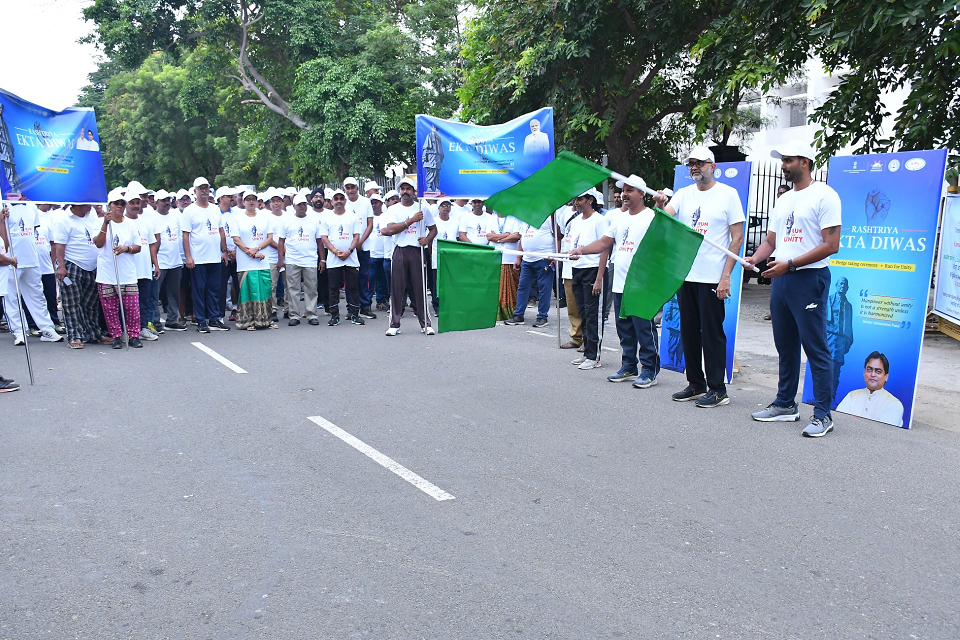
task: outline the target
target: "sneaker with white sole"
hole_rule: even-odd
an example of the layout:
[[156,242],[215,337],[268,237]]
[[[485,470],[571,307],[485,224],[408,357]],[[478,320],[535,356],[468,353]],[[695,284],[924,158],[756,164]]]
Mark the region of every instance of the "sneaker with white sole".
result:
[[579,356],[571,361],[572,366],[573,365],[579,365],[585,362],[586,360],[585,356]]
[[578,366],[578,370],[588,370],[598,368],[602,367],[601,366],[600,362],[595,360],[586,360]]
[[757,421],[765,422],[788,421],[799,421],[800,418],[799,407],[795,405],[788,407],[783,407],[771,403],[765,409],[752,413],[752,418]]
[[56,332],[45,331],[41,333],[40,341],[45,342],[61,342],[64,338],[63,336],[56,333]]
[[144,327],[146,328],[141,328],[139,336],[141,340],[152,341],[158,340],[158,336],[152,331],[148,328]]
[[395,336],[399,334],[400,333],[400,329],[399,327],[395,328],[393,327],[389,327],[384,335],[389,336]]
[[425,331],[426,335],[435,335],[436,332],[432,326],[428,326]]
[[644,374],[639,376],[632,384],[633,388],[645,389],[654,386],[659,383],[656,377],[652,378]]
[[700,408],[712,408],[730,404],[730,397],[724,392],[719,392],[715,390],[709,390],[706,394],[696,400],[695,405]]
[[686,402],[700,398],[706,394],[706,392],[702,387],[698,387],[689,383],[684,389],[671,395],[672,400],[679,402]]
[[638,376],[637,372],[622,369],[607,377],[608,381],[616,383],[632,381],[636,380]]
[[828,417],[819,418],[815,416],[808,425],[803,429],[802,434],[805,437],[823,437],[834,429],[834,425],[832,419]]
[[16,336],[14,342],[14,346],[23,346],[25,343],[23,336]]

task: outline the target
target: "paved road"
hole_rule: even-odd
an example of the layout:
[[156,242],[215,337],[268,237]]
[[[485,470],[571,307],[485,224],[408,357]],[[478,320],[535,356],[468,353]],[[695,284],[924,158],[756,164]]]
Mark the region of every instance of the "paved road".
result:
[[[802,439],[798,424],[754,424],[747,415],[773,398],[752,376],[732,386],[733,405],[710,411],[668,400],[683,378],[665,371],[660,385],[644,391],[605,382],[619,358],[604,351],[604,368],[581,373],[551,338],[528,333],[530,326],[423,337],[407,322],[400,337],[387,339],[382,318],[368,326],[300,327],[260,333],[164,334],[161,343],[126,352],[35,343],[38,385],[0,398],[0,638],[331,638],[423,639],[530,638],[960,638],[960,578],[957,433],[921,425],[910,431],[840,415],[836,433],[819,440]],[[307,419],[319,415],[456,498],[436,500]],[[3,342],[2,373],[27,383],[22,353]],[[190,344],[198,339],[250,373],[235,374]]]

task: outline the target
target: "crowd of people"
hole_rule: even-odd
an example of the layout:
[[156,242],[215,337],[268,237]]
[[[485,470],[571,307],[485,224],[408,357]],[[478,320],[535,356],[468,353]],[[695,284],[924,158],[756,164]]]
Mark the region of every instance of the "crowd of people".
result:
[[[200,333],[235,329],[251,331],[277,329],[281,314],[290,326],[320,324],[318,309],[324,311],[332,328],[344,318],[357,326],[388,312],[387,336],[398,336],[405,309],[411,308],[422,333],[435,334],[432,319],[443,312],[436,286],[438,239],[492,245],[502,251],[498,319],[509,325],[524,324],[528,302],[536,300],[535,328],[547,325],[559,267],[562,284],[556,291],[570,318],[570,340],[560,346],[580,352],[571,362],[583,371],[599,368],[603,329],[612,305],[621,349],[621,366],[607,380],[644,389],[656,385],[660,368],[658,331],[654,320],[620,315],[626,274],[654,214],[645,201],[638,175],[617,183],[611,207],[596,188],[584,192],[536,227],[489,210],[482,199],[418,199],[415,181],[402,177],[393,190],[347,178],[339,189],[212,187],[204,177],[196,178],[190,190],[152,192],[137,181],[109,192],[106,205],[17,203],[3,209],[4,226],[0,233],[0,269],[11,273],[0,281],[7,324],[17,346],[30,334],[52,343],[65,339],[72,350],[101,343],[138,348],[167,331],[186,331],[192,322]],[[814,151],[794,142],[775,153],[794,188],[778,200],[767,238],[747,263],[767,262],[763,276],[773,278],[771,305],[775,343],[780,354],[780,384],[776,401],[752,417],[759,421],[799,421],[797,402],[801,346],[807,353],[814,379],[815,411],[803,434],[817,438],[831,431],[831,362],[826,342],[826,296],[829,289],[829,255],[838,251],[840,207],[835,191],[811,178]],[[736,190],[715,180],[716,159],[707,147],[694,147],[685,160],[694,184],[672,193],[661,191],[655,204],[714,242],[703,243],[678,296],[682,346],[688,386],[671,397],[706,409],[730,404],[725,385],[726,338],[722,324],[735,261],[715,245],[737,254],[743,241],[744,211]],[[18,305],[9,298],[18,286],[27,322],[21,322]],[[0,377],[0,391],[15,390],[16,384]],[[559,252],[571,258],[558,262],[543,255]],[[341,291],[345,298],[346,315],[340,313]]]

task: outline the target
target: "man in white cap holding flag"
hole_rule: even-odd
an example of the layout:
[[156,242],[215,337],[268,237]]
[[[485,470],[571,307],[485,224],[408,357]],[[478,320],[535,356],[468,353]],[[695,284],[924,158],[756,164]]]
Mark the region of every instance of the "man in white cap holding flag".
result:
[[386,336],[395,336],[400,333],[400,323],[407,284],[412,284],[417,315],[422,331],[430,336],[435,333],[426,310],[424,286],[424,270],[423,247],[430,247],[438,231],[431,213],[422,208],[416,197],[416,184],[411,178],[405,177],[399,181],[400,202],[390,207],[384,215],[386,224],[381,233],[395,239],[395,246],[392,256],[391,291],[392,308],[390,325],[386,332]]
[[841,201],[835,190],[811,177],[816,153],[810,145],[800,141],[790,141],[779,146],[770,154],[781,161],[783,178],[795,186],[777,200],[766,238],[747,261],[754,265],[774,255],[761,275],[772,279],[770,305],[774,339],[779,355],[779,385],[777,397],[767,408],[752,414],[754,420],[766,422],[800,420],[799,408],[796,402],[801,366],[801,347],[806,355],[813,382],[814,416],[801,433],[807,437],[822,437],[834,429],[831,413],[833,360],[827,341],[827,313],[831,279],[830,256],[838,252],[841,232]]

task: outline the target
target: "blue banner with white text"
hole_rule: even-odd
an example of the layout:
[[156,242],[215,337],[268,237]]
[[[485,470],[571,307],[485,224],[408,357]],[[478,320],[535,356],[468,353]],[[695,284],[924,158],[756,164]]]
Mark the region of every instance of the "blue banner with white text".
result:
[[543,108],[499,125],[481,126],[420,115],[416,116],[417,186],[419,197],[485,198],[507,188],[528,177],[552,160],[555,154],[554,141],[553,108]]
[[[834,368],[832,409],[909,429],[911,423],[933,261],[947,151],[933,150],[830,158],[828,184],[840,195],[842,212],[840,251],[831,258],[831,284],[828,301],[827,337]],[[813,403],[811,372],[806,369],[803,402]]]
[[[660,353],[661,367],[682,373],[685,369],[685,365],[680,334],[680,317],[676,294],[664,305],[661,322],[661,342]],[[732,381],[743,277],[743,268],[738,263],[731,274],[730,296],[724,300],[725,316],[723,327],[727,342],[726,351],[726,379],[728,383]],[[745,217],[749,218],[748,212],[752,162],[726,162],[717,164],[714,173],[715,180],[728,185],[736,189],[740,198]],[[686,165],[678,165],[675,169],[674,191],[687,186],[694,184]],[[746,241],[741,244],[740,257],[744,255]],[[746,233],[746,221],[744,227],[744,238]]]
[[105,203],[106,189],[95,116],[93,108],[71,108],[56,112],[26,101],[0,89],[0,193],[2,200],[59,203]]

